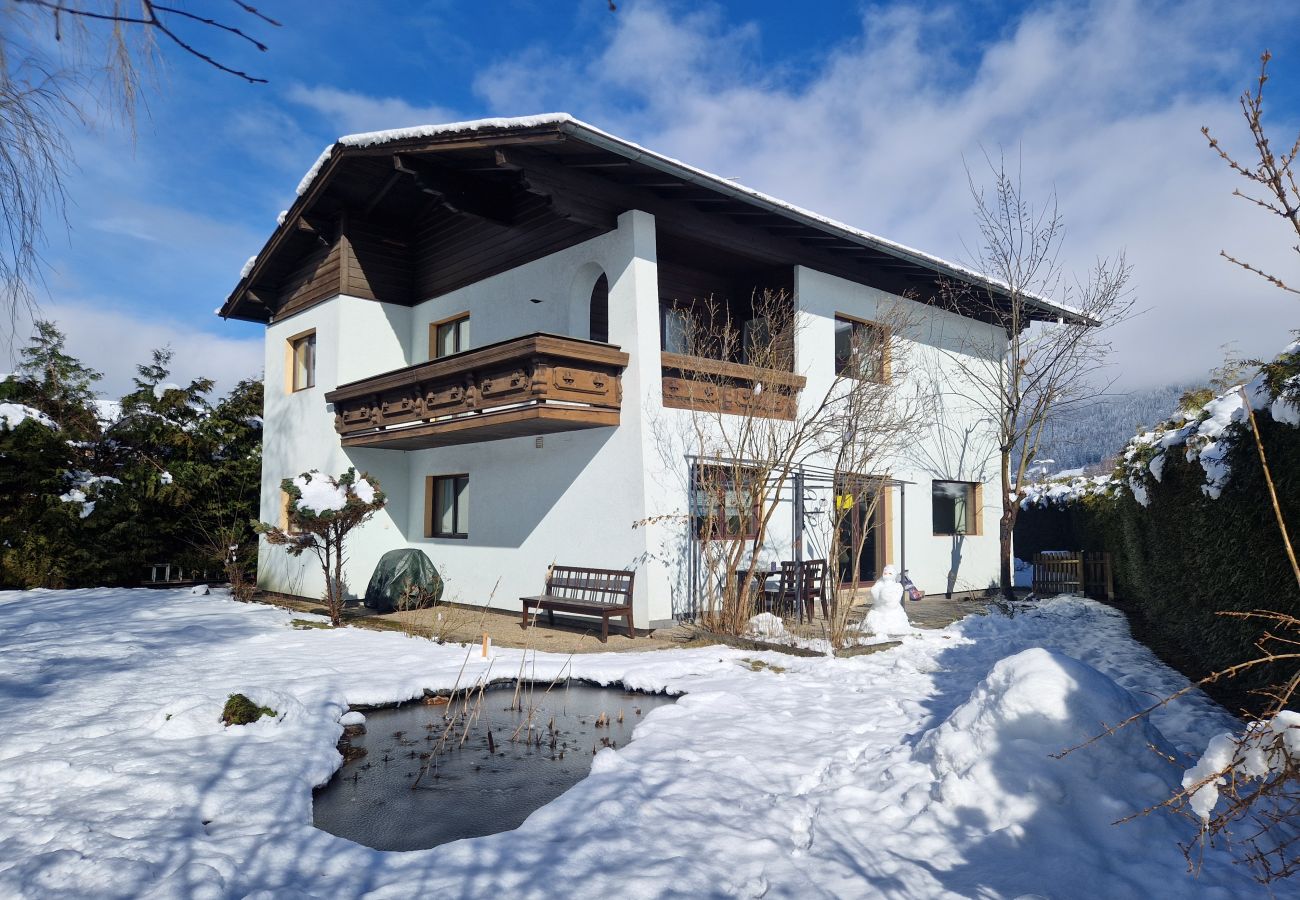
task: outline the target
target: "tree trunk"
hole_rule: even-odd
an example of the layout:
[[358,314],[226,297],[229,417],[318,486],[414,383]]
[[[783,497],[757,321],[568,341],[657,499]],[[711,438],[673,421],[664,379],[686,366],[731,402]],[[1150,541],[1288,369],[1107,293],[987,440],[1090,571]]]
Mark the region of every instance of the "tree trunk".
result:
[[333,625],[337,627],[341,624],[342,613],[344,605],[342,570],[342,547],[343,539],[341,534],[337,539],[334,551],[334,572],[331,587],[333,600],[331,606],[331,617]]
[[1002,597],[1008,600],[1014,600],[1014,581],[1012,565],[1012,547],[1015,518],[1015,505],[1010,488],[1010,452],[1004,449],[1001,454],[1002,483],[1001,488],[1001,501],[1002,511],[999,521],[999,578]]

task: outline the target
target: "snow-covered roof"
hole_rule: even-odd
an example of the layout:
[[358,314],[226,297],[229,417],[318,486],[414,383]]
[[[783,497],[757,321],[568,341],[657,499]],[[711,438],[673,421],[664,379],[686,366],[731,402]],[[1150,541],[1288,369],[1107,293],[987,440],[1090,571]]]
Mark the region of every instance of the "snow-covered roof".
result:
[[[1009,290],[1006,284],[969,268],[816,213],[618,137],[563,112],[517,117],[497,117],[442,124],[418,126],[346,135],[323,151],[298,184],[295,208],[302,204],[331,159],[343,148],[359,148],[482,131],[511,132],[550,126],[593,146],[765,210],[943,275],[1001,292]],[[1028,296],[1028,303],[1048,316],[1099,324],[1096,320],[1067,305],[1039,296]],[[246,282],[266,248],[243,267],[240,286]],[[284,228],[296,209],[292,209],[278,216],[277,231]]]

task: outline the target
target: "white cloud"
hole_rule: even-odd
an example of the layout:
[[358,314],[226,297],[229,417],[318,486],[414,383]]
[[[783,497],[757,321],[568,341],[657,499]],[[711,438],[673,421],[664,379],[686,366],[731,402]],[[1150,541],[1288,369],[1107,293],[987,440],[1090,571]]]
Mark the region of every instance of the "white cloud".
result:
[[[149,361],[153,350],[169,345],[174,352],[171,381],[184,384],[202,376],[215,379],[214,398],[228,391],[242,378],[261,377],[263,366],[263,327],[231,322],[219,324],[224,334],[210,334],[171,317],[119,310],[92,300],[57,300],[42,303],[35,316],[55,321],[67,337],[67,352],[105,375],[95,390],[114,399],[133,389],[134,366]],[[30,314],[17,324],[14,341],[0,345],[0,371],[15,371],[20,352],[30,331]],[[235,337],[229,332],[245,330],[247,337]]]
[[[1234,340],[1246,354],[1272,355],[1287,343],[1286,330],[1298,323],[1296,301],[1219,258],[1222,247],[1267,268],[1295,272],[1284,225],[1231,195],[1234,178],[1208,149],[1198,129],[1207,124],[1233,147],[1249,152],[1235,97],[1252,79],[1268,26],[1281,29],[1297,12],[1280,4],[1155,3],[1097,0],[1053,5],[1027,13],[980,46],[954,9],[867,8],[859,34],[847,35],[809,75],[760,66],[755,25],[731,26],[710,12],[675,16],[660,6],[628,5],[610,20],[605,52],[582,63],[540,48],[482,72],[475,87],[496,114],[522,114],[560,107],[647,146],[872,231],[959,261],[970,262],[965,243],[975,238],[964,160],[980,173],[984,148],[1022,158],[1026,192],[1041,199],[1055,189],[1068,227],[1066,263],[1082,274],[1095,258],[1127,250],[1140,306],[1151,310],[1115,332],[1117,374],[1130,386],[1202,377],[1221,358],[1220,345]],[[1282,140],[1293,134],[1300,122],[1273,122]],[[955,54],[975,46],[973,60]]]
[[293,85],[285,94],[290,101],[312,109],[326,118],[339,134],[353,133],[455,121],[459,117],[447,108],[435,105],[420,107],[399,98],[377,98],[328,86]]

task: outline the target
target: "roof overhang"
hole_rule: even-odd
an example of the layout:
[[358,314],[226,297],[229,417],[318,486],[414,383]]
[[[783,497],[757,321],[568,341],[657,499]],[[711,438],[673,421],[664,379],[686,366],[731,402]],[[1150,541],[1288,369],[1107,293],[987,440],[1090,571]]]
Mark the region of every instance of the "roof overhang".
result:
[[[562,113],[510,119],[491,119],[346,136],[327,148],[300,183],[297,196],[259,253],[248,262],[237,285],[219,311],[222,316],[266,322],[274,312],[263,284],[274,283],[273,261],[290,245],[322,232],[318,210],[339,204],[326,202],[350,161],[363,157],[393,157],[393,174],[372,189],[373,198],[362,203],[371,210],[403,175],[419,178],[420,157],[447,158],[449,151],[467,160],[477,153],[494,160],[497,167],[531,170],[536,164],[544,181],[548,170],[572,169],[589,185],[597,178],[615,179],[608,186],[631,209],[643,195],[652,202],[675,203],[680,197],[695,209],[718,210],[735,221],[753,222],[778,237],[807,248],[808,266],[820,268],[817,259],[856,259],[907,278],[945,279],[983,294],[997,303],[1010,303],[1009,287],[975,271],[822,216],[631,143]],[[1022,294],[1023,307],[1030,320],[1095,325],[1099,321],[1047,298]],[[709,230],[708,223],[695,219],[697,233]],[[663,176],[657,183],[645,173]]]

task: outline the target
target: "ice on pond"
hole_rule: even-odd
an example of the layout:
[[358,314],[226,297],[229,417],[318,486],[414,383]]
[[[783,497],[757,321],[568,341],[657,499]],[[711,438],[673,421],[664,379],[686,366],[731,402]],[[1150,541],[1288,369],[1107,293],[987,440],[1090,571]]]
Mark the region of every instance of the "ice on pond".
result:
[[365,734],[351,737],[342,769],[314,795],[314,823],[325,831],[380,850],[414,850],[517,828],[532,813],[587,776],[597,751],[625,746],[632,738],[634,728],[652,708],[675,702],[673,695],[638,693],[571,682],[526,685],[517,692],[513,684],[365,713]]

